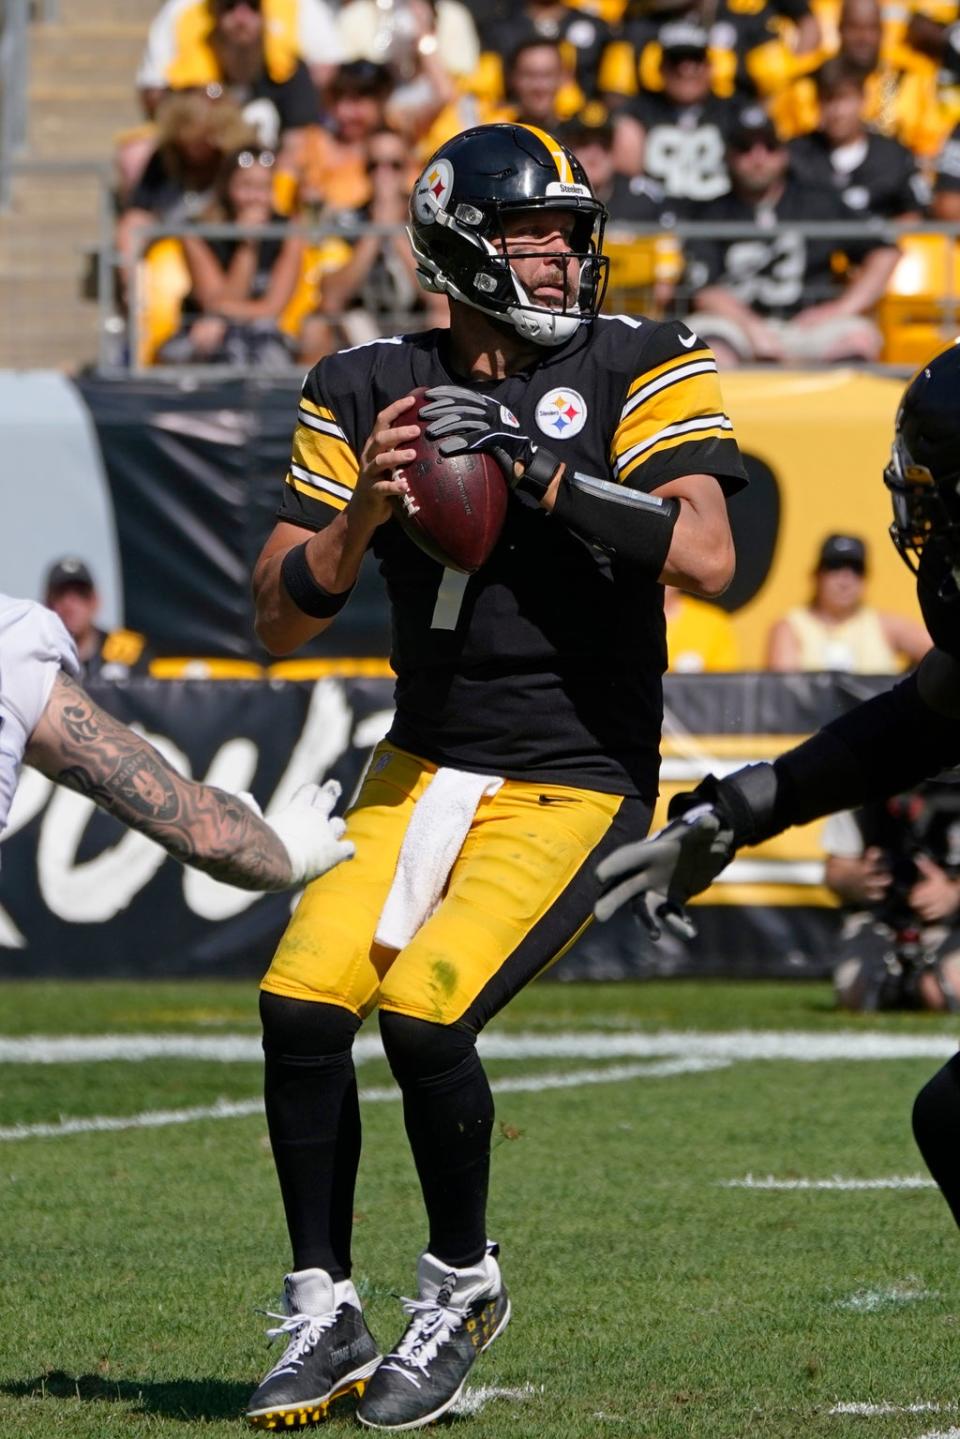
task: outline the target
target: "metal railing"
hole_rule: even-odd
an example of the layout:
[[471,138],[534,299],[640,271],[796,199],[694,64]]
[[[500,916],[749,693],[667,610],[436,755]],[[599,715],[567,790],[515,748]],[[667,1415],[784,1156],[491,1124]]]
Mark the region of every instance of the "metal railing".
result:
[[[614,226],[613,265],[607,312],[691,317],[693,296],[683,266],[684,243],[708,240],[728,243],[789,234],[813,241],[834,242],[839,252],[845,243],[899,244],[903,250],[897,273],[906,283],[892,286],[878,308],[909,324],[910,307],[945,343],[960,330],[960,226],[937,223],[900,225],[868,221],[860,222],[810,222],[769,229],[741,223],[682,223],[668,229],[652,226]],[[311,247],[334,238],[350,241],[367,232],[387,236],[403,232],[401,227],[354,224],[345,228],[333,219],[310,225],[279,223],[251,229],[229,224],[160,224],[140,230],[129,274],[128,305],[123,317],[115,304],[118,257],[106,243],[99,254],[100,334],[102,339],[99,366],[103,373],[151,375],[160,378],[237,373],[239,368],[205,364],[157,365],[143,333],[150,302],[147,257],[158,240],[197,235],[212,239],[278,239],[295,232]],[[383,334],[416,328],[416,318],[397,315],[395,327],[384,326]],[[317,295],[318,312],[335,323],[340,318],[323,310],[321,285]],[[935,291],[931,291],[929,274],[910,274],[925,268],[939,274]],[[301,373],[303,365],[291,360],[290,372]],[[670,290],[669,303],[663,304],[662,289]],[[935,237],[943,248],[938,257]]]
[[59,0],[3,0],[0,4],[0,212],[9,204],[12,173],[16,161],[26,150],[27,134],[30,25],[34,19],[46,24],[59,20]]

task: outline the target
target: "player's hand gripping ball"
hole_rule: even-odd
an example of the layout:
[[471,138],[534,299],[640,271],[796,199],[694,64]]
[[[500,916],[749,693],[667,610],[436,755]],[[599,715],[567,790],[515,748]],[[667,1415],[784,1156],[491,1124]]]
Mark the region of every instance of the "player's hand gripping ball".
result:
[[[427,554],[445,567],[469,574],[475,572],[488,559],[500,535],[506,513],[509,489],[500,467],[492,456],[481,452],[443,455],[438,442],[428,439],[424,432],[407,446],[416,450],[416,458],[398,470],[408,481],[409,493],[393,500],[396,516],[406,533]],[[416,419],[424,401],[425,389],[412,391],[417,400]]]

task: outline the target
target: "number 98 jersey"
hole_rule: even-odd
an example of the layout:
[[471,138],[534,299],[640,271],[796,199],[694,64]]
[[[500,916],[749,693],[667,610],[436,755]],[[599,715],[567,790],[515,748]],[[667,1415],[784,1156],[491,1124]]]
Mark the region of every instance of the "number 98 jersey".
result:
[[[513,491],[501,537],[487,564],[470,577],[447,571],[421,551],[393,520],[379,527],[371,543],[390,596],[397,710],[390,742],[429,761],[477,772],[651,798],[656,794],[662,712],[661,678],[666,661],[661,587],[575,536],[531,499]],[[517,415],[522,432],[551,449],[571,468],[650,492],[680,475],[713,474],[728,495],[747,482],[730,420],[723,411],[714,358],[704,342],[680,324],[604,316],[583,326],[564,347],[544,351],[528,369],[497,382],[467,381],[451,367],[446,330],[380,341],[322,359],[305,380],[279,519],[309,529],[321,529],[348,505],[356,483],[360,454],[383,407],[419,387],[466,383],[497,399]]]

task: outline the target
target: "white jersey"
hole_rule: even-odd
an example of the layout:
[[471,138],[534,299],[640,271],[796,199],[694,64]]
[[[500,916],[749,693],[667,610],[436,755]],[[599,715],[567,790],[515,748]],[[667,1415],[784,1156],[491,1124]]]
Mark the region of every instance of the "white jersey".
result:
[[25,749],[46,707],[56,677],[61,668],[75,677],[79,676],[80,668],[74,644],[62,623],[52,611],[32,601],[15,599],[0,593],[0,833],[6,826]]

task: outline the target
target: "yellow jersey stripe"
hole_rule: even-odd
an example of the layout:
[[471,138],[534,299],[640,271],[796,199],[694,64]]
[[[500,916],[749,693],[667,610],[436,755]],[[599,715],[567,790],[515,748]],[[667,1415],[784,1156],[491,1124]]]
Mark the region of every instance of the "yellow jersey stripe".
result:
[[724,410],[716,375],[713,370],[702,370],[697,366],[690,366],[674,383],[665,385],[654,392],[647,403],[627,404],[612,438],[610,455],[613,462],[627,458],[627,452],[667,427],[702,418],[723,416]]
[[347,501],[313,483],[306,483],[295,478],[292,474],[288,472],[285,481],[291,488],[313,500],[320,500],[331,508],[339,512],[346,508]]
[[551,155],[556,167],[559,181],[564,184],[576,184],[573,172],[563,148],[555,138],[540,128],[530,125],[520,126],[533,134],[545,147]]
[[638,389],[674,369],[680,366],[690,363],[693,359],[702,360],[709,358],[714,358],[709,348],[702,341],[685,353],[676,356],[639,376],[632,381],[627,391],[628,397],[632,396]]
[[292,448],[292,461],[314,474],[328,477],[353,491],[359,471],[359,464],[351,448],[345,441],[325,432],[320,432],[299,424],[295,430]]
[[333,411],[328,408],[316,404],[304,396],[302,394],[299,403],[300,407],[310,414],[317,418],[338,424],[339,423]]
[[681,445],[695,443],[715,439],[733,439],[732,423],[728,421],[698,431],[668,436],[652,445],[642,453],[625,462],[618,471],[616,477],[622,484],[630,474],[653,456],[675,448]]

